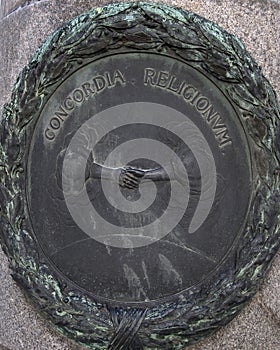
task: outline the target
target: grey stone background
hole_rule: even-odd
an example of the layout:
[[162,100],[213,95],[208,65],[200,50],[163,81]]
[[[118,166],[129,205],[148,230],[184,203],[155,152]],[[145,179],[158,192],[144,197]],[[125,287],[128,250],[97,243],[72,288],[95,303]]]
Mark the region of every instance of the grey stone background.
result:
[[[91,8],[109,2],[105,0],[90,1],[66,0],[39,0],[35,1],[13,0],[0,0],[0,107],[9,99],[16,77],[45,38],[64,22]],[[280,88],[279,80],[280,24],[280,0],[164,0],[160,2],[176,5],[205,17],[217,23],[231,33],[239,37],[245,44],[252,55],[263,69],[264,74],[270,81],[279,96]],[[190,350],[204,349],[209,350],[280,350],[280,253],[273,262],[272,267],[259,292],[244,310],[229,324],[216,334],[206,340],[188,348]],[[21,350],[47,350],[51,349],[68,350],[82,349],[62,336],[54,332],[49,325],[28,302],[10,276],[7,259],[0,248],[0,349]]]

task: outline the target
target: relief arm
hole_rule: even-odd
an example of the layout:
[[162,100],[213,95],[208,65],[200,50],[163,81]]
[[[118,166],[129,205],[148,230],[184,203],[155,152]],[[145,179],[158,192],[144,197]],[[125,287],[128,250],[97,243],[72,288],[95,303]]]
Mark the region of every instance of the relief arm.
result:
[[112,168],[101,165],[97,163],[93,162],[90,166],[89,173],[89,178],[101,179],[101,175],[103,180],[104,179],[115,181],[119,176],[122,169],[123,168]]
[[119,184],[122,187],[133,189],[138,188],[141,181],[143,177],[144,173],[143,171],[129,167],[110,168],[93,162],[90,167],[88,179],[90,178],[101,179],[112,181]]
[[157,167],[159,168],[144,170],[143,183],[145,180],[160,181],[168,181],[170,180],[168,175],[166,171],[165,171],[163,167]]

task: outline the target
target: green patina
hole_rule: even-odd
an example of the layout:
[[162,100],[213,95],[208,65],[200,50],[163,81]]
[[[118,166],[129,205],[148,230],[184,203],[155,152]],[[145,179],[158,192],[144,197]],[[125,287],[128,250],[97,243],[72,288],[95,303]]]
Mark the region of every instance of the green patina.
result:
[[[65,24],[46,40],[20,75],[15,85],[10,103],[4,106],[1,133],[0,157],[1,189],[1,243],[9,258],[13,276],[43,313],[52,321],[56,329],[82,345],[94,349],[107,349],[109,340],[116,332],[107,306],[82,293],[65,283],[50,267],[40,251],[28,225],[28,213],[25,195],[25,171],[26,139],[30,134],[41,109],[58,84],[78,68],[96,56],[114,51],[114,44],[119,43],[124,48],[166,53],[172,52],[201,71],[209,73],[223,85],[224,92],[243,118],[242,122],[250,138],[254,168],[253,196],[246,226],[241,237],[233,266],[227,268],[219,280],[214,280],[208,290],[194,288],[187,294],[182,293],[175,303],[164,303],[148,310],[138,335],[145,349],[178,349],[207,337],[233,318],[256,292],[257,286],[264,276],[279,246],[279,219],[280,207],[279,180],[280,158],[279,135],[279,108],[274,91],[240,41],[214,24],[194,14],[167,6],[141,2],[112,4],[87,12]],[[134,28],[134,32],[127,37],[127,28]]]

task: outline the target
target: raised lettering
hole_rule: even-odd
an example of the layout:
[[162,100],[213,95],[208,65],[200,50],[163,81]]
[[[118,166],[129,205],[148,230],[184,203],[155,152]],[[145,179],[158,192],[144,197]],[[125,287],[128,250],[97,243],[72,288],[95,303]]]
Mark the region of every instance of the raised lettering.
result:
[[48,140],[52,141],[53,139],[54,141],[55,135],[54,131],[49,128],[48,127],[45,131],[45,136]]
[[106,86],[106,81],[103,76],[98,76],[94,78],[93,77],[93,82],[96,88],[96,91],[99,92],[103,90]]
[[202,97],[199,98],[196,102],[196,109],[200,112],[202,112],[209,107],[210,103],[208,98],[202,96]]
[[228,132],[229,131],[225,130],[225,134],[223,135],[222,140],[219,144],[220,149],[221,148],[223,148],[227,145],[233,144],[232,143],[232,141],[228,134]]
[[79,89],[75,89],[73,93],[73,98],[75,102],[79,103],[83,102],[84,98],[83,90]]
[[104,74],[107,80],[108,84],[108,86],[109,88],[114,86],[114,84],[111,79],[111,77],[109,73],[110,72],[105,72],[105,74]]
[[198,90],[197,92],[189,102],[190,102],[190,104],[194,105],[196,101],[200,94],[200,93]]
[[46,139],[50,141],[54,140],[56,136],[56,132],[62,125],[62,124],[76,106],[84,102],[91,94],[95,94],[102,91],[106,88],[110,88],[115,86],[118,82],[122,85],[126,85],[126,80],[124,76],[120,70],[116,70],[112,76],[109,72],[105,72],[104,75],[98,75],[92,78],[92,83],[89,81],[84,82],[84,83],[69,94],[55,112],[53,117],[51,118],[48,126],[44,134]]
[[218,114],[214,109],[213,105],[210,105],[210,106],[207,110],[202,113],[202,114],[206,119],[209,123],[210,122],[215,118],[216,118]]
[[194,87],[190,86],[186,86],[185,90],[183,92],[183,96],[186,101],[190,101],[190,100],[199,93],[197,91]]
[[160,87],[166,87],[167,83],[169,79],[169,73],[164,71],[160,71],[158,75],[158,77],[156,85]]
[[144,85],[148,85],[149,84],[153,86],[154,84],[155,86],[155,82],[153,80],[154,76],[155,78],[156,72],[153,68],[147,68],[145,69],[144,78]]
[[214,130],[218,130],[221,129],[226,128],[225,124],[222,123],[222,120],[219,114],[217,114],[217,118],[213,121],[212,125],[212,129]]
[[175,76],[173,74],[170,79],[168,84],[167,89],[174,92],[178,92],[178,91],[180,87],[179,85],[175,86],[174,85],[174,84],[177,80]]
[[56,118],[58,117],[53,117],[50,121],[50,125],[52,128],[52,129],[56,130],[60,128],[61,122],[60,124],[60,119]]
[[157,71],[152,68],[146,68],[144,72],[144,85],[159,86],[157,87],[163,88],[183,97],[186,102],[194,106],[197,111],[205,120],[210,126],[220,148],[222,148],[232,143],[227,127],[224,123],[219,113],[215,109],[211,103],[212,102],[192,85],[188,85],[186,81],[179,82],[177,77],[173,75],[166,71]]
[[[67,97],[64,102],[64,105],[65,109],[70,111],[74,109],[75,107],[75,105],[72,99],[73,98]],[[61,105],[60,108],[62,109]]]
[[89,97],[90,94],[94,94],[95,91],[92,88],[90,83],[88,82],[86,82],[81,85],[81,86],[83,90],[86,97]]
[[120,71],[118,70],[117,69],[114,73],[113,81],[116,86],[117,81],[118,82],[122,85],[125,85],[126,83],[126,81],[124,77]]
[[55,112],[55,115],[62,121],[66,120],[64,118],[64,117],[68,117],[69,113],[65,111],[65,109],[61,106],[60,106],[58,111]]

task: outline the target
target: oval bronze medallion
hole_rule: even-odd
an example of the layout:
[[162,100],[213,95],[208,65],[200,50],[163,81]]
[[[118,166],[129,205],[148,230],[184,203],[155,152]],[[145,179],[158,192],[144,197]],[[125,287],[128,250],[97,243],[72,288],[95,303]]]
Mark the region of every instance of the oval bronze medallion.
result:
[[20,75],[10,103],[5,105],[1,133],[1,158],[2,194],[1,213],[2,245],[10,260],[14,277],[59,330],[81,344],[94,349],[180,349],[212,333],[231,319],[253,295],[279,245],[279,109],[274,92],[240,41],[205,19],[184,11],[166,6],[140,2],[115,4],[92,10],[65,24],[46,41]]

